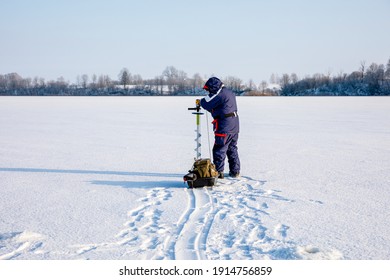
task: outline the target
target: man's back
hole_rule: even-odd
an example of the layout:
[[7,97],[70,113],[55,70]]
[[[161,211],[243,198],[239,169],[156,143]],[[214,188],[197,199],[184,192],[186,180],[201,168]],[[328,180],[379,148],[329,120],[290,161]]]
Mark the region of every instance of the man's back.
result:
[[230,134],[235,133],[239,133],[239,119],[237,113],[237,107],[236,96],[231,90],[227,88],[222,85],[222,87],[220,91],[214,94],[209,94],[206,98],[202,99],[201,104],[203,108],[211,112],[212,116],[216,120],[217,124],[216,131],[218,133]]

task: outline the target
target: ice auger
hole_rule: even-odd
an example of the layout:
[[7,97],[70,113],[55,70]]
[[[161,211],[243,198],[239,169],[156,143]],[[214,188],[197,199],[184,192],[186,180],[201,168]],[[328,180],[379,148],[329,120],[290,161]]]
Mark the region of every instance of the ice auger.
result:
[[195,151],[196,153],[193,166],[189,173],[184,176],[183,179],[188,185],[189,188],[194,188],[208,186],[213,186],[216,184],[218,176],[218,172],[216,171],[215,166],[209,158],[201,159],[201,135],[200,116],[205,114],[201,112],[200,101],[199,99],[196,99],[196,107],[192,108],[188,108],[188,110],[197,111],[192,113],[196,116],[196,140],[196,146]]

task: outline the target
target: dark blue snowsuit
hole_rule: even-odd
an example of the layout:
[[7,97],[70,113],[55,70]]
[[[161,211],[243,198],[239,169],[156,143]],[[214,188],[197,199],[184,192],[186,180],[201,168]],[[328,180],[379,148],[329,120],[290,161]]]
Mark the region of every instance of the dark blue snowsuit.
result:
[[211,77],[206,83],[204,87],[209,93],[206,97],[201,99],[201,105],[205,110],[209,111],[214,119],[213,123],[215,136],[215,143],[213,149],[213,161],[218,172],[224,172],[225,157],[228,156],[229,170],[232,175],[240,174],[240,162],[238,152],[237,144],[239,132],[239,118],[237,112],[237,107],[235,94],[231,90],[227,89],[219,79],[215,77]]

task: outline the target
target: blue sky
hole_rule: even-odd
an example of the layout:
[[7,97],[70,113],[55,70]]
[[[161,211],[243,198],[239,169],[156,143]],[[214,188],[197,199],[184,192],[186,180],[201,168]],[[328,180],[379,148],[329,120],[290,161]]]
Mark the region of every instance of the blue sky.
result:
[[390,57],[390,38],[387,34],[390,29],[390,0],[337,0],[319,1],[299,0],[295,1],[279,0],[195,0],[168,0],[162,1],[136,0],[59,0],[55,1],[43,0],[0,0],[0,74],[16,72],[25,77],[43,77],[47,80],[56,79],[61,76],[73,83],[78,75],[106,74],[116,80],[120,71],[124,66],[133,74],[140,74],[144,79],[157,77],[169,65],[187,73],[190,78],[196,72],[203,76],[216,75],[220,77],[235,76],[246,82],[251,78],[257,83],[270,78],[271,74],[295,73],[302,77],[316,73],[330,73],[335,75],[341,71],[349,73],[359,68],[361,61],[381,63],[385,64]]

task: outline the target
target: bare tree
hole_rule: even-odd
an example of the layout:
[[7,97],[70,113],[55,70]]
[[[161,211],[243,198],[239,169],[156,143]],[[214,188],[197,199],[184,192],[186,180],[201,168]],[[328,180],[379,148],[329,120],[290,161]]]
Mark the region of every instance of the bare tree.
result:
[[390,79],[390,59],[389,59],[386,65],[385,76],[386,79]]
[[126,89],[127,85],[131,84],[130,83],[131,77],[131,75],[127,68],[123,68],[120,72],[118,76],[120,85],[121,84],[122,86],[123,84],[123,88]]
[[384,78],[386,82],[385,85],[385,92],[386,92],[390,93],[390,59],[389,59],[386,65],[386,69],[384,74]]
[[178,87],[178,91],[182,92],[185,91],[188,80],[187,75],[184,71],[180,70],[178,73],[177,82]]
[[0,74],[0,90],[4,90],[4,92],[7,88],[7,85],[5,76]]
[[81,84],[84,89],[86,89],[88,85],[88,81],[89,79],[87,74],[83,74],[81,77]]
[[290,78],[292,83],[297,83],[299,79],[298,78],[297,74],[296,73],[292,73],[290,76]]
[[290,76],[286,73],[284,74],[283,74],[280,80],[280,85],[283,87],[287,86],[289,84],[291,80],[290,81]]
[[243,89],[242,82],[242,80],[236,77],[232,76],[229,76],[224,79],[224,83],[227,87],[232,89],[235,93],[241,93]]
[[276,84],[278,81],[277,77],[273,72],[270,77],[269,83],[270,82],[272,84]]
[[359,69],[361,73],[361,80],[365,79],[364,78],[365,70],[366,61],[364,60],[360,62],[360,67]]
[[195,95],[195,93],[197,88],[202,88],[205,82],[204,81],[199,73],[197,73],[193,75],[192,80],[192,90]]
[[264,80],[260,83],[260,89],[263,94],[264,94],[268,86],[267,82]]
[[59,88],[64,89],[68,87],[69,83],[66,81],[65,81],[64,77],[60,76],[61,77],[57,78],[57,84]]
[[253,91],[257,90],[257,86],[256,85],[251,78],[248,82],[247,87],[249,91]]
[[164,78],[168,87],[168,89],[171,93],[172,92],[176,90],[175,86],[177,85],[177,80],[179,75],[179,71],[174,67],[173,66],[169,66],[163,71],[162,75]]
[[134,75],[130,78],[133,78],[129,81],[131,82],[135,85],[139,86],[143,84],[143,80],[141,75],[137,74]]
[[109,88],[111,85],[111,78],[107,75],[100,75],[97,82],[97,87],[100,88]]
[[90,86],[90,88],[95,89],[98,87],[98,78],[96,74],[93,74],[92,76],[92,80]]

